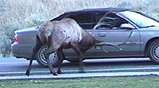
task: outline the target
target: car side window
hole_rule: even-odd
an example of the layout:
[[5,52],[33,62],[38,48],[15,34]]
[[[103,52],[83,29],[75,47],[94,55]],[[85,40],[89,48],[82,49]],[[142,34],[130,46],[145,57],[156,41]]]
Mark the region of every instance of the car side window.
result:
[[120,29],[120,26],[123,24],[128,23],[126,20],[120,17],[113,13],[96,13],[96,25],[95,26],[97,27],[94,27],[98,30],[99,28],[99,30],[104,29]]
[[77,14],[72,14],[68,16],[65,17],[67,18],[71,18],[75,20],[82,28],[87,30],[88,29],[92,29],[93,27],[93,23],[95,26],[95,19],[92,19],[94,15],[92,14],[94,13],[75,13]]

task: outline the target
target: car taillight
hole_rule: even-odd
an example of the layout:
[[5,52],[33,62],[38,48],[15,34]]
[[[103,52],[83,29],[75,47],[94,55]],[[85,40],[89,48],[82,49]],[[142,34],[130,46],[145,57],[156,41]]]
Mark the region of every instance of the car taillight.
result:
[[14,40],[17,41],[21,40],[20,39],[16,34]]

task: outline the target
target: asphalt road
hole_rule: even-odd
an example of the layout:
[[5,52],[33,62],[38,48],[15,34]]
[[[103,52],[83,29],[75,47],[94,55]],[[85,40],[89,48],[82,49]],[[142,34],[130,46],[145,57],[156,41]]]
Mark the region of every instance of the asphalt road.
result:
[[[156,65],[152,63],[149,59],[150,58],[129,58],[121,59],[123,58],[117,59],[117,58],[115,59],[106,59],[86,60],[84,61],[85,67],[84,67],[86,72],[90,73],[101,72],[128,72],[147,71],[159,71],[159,65]],[[13,58],[0,58],[0,76],[9,75],[24,75],[29,63],[30,62],[24,59],[19,59],[15,58],[11,57]],[[66,61],[65,60],[62,66],[62,71],[65,73],[78,73],[78,69],[79,65],[72,64]],[[49,69],[46,67],[42,67],[35,61],[34,60],[31,72],[31,74],[49,74]],[[57,67],[55,67],[55,70],[57,70]]]

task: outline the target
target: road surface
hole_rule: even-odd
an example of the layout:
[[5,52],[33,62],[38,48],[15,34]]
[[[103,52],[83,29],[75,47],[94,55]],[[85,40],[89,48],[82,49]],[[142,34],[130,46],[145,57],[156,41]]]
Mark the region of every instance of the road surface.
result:
[[[122,58],[118,59],[102,59],[90,60],[86,60],[84,61],[85,67],[84,66],[86,73],[104,72],[128,72],[149,71],[159,71],[159,65],[156,65],[152,63],[149,59],[150,58],[127,58],[123,59]],[[0,76],[11,75],[25,75],[25,72],[28,66],[29,63],[30,62],[24,59],[19,59],[12,57],[9,58],[0,58]],[[72,64],[66,61],[65,60],[62,66],[62,72],[66,73],[64,74],[71,73],[78,73],[78,69],[79,65]],[[49,71],[50,70],[46,67],[43,67],[39,65],[35,60],[33,63],[31,74],[50,74]],[[57,67],[55,67],[55,70],[57,70]]]

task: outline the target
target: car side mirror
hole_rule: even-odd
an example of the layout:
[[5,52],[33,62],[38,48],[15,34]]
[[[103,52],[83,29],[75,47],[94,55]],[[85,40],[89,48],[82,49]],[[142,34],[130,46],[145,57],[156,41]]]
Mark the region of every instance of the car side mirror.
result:
[[124,23],[126,24],[121,24],[120,28],[123,29],[134,29],[136,28],[132,25],[128,23]]

